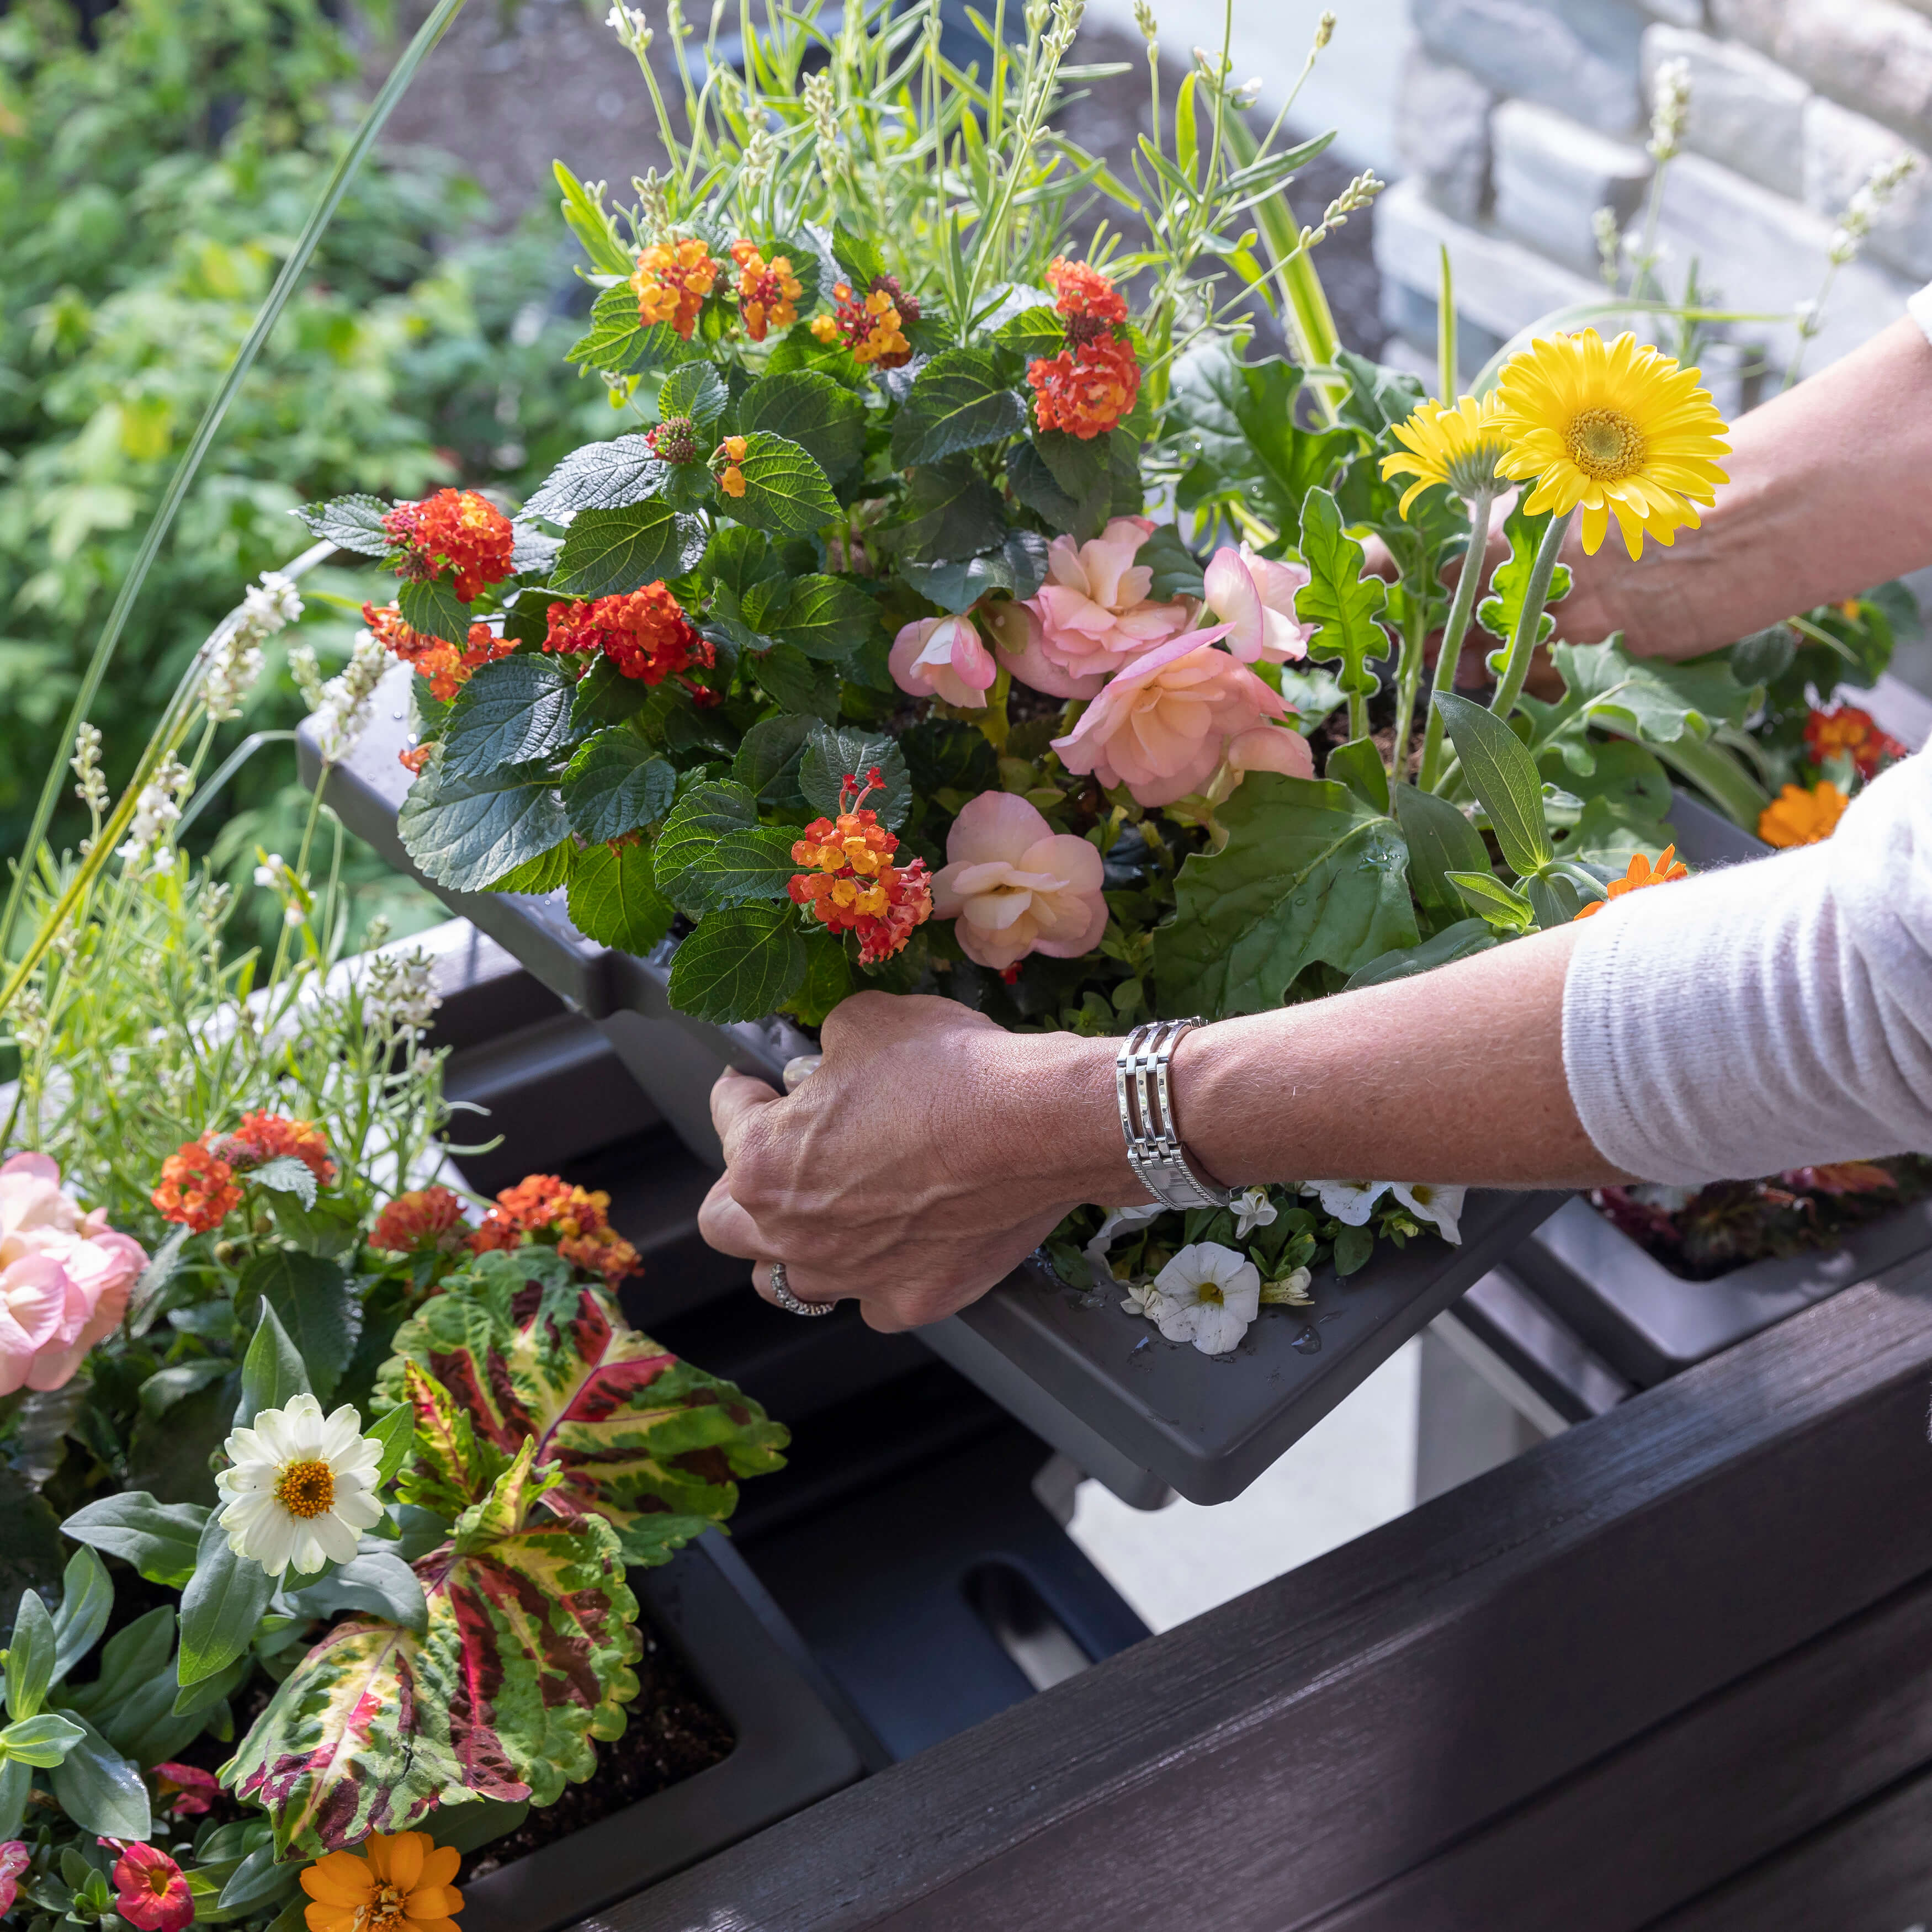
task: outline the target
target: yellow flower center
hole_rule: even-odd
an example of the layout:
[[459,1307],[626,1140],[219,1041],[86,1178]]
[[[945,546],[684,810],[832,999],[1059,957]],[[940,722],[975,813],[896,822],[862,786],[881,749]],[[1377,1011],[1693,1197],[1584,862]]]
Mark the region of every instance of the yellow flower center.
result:
[[1636,472],[1644,466],[1647,453],[1644,439],[1635,424],[1619,411],[1600,408],[1584,410],[1572,420],[1566,436],[1570,455],[1576,466],[1593,478],[1604,482],[1619,480]]
[[317,1459],[295,1460],[284,1466],[278,1478],[274,1492],[276,1501],[290,1514],[307,1520],[328,1511],[334,1500],[334,1477],[328,1464]]
[[1225,1305],[1225,1297],[1218,1283],[1210,1280],[1197,1283],[1196,1291],[1197,1303],[1216,1305]]
[[395,1932],[406,1916],[407,1900],[401,1888],[392,1883],[384,1883],[375,1888],[368,1903],[357,1909],[354,1917],[358,1932]]

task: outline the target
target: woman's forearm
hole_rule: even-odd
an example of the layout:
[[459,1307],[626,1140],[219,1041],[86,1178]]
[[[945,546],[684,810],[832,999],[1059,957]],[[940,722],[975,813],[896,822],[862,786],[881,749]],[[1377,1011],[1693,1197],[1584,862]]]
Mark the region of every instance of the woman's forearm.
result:
[[1651,545],[1633,562],[1613,535],[1594,557],[1584,556],[1574,533],[1562,556],[1574,578],[1572,592],[1554,611],[1561,636],[1591,643],[1619,629],[1636,654],[1677,657],[1697,655],[1822,603],[1842,599],[1932,561],[1932,346],[1915,321],[1902,318],[1852,354],[1741,418],[1732,428],[1730,479],[1698,529],[1683,530],[1670,549]]

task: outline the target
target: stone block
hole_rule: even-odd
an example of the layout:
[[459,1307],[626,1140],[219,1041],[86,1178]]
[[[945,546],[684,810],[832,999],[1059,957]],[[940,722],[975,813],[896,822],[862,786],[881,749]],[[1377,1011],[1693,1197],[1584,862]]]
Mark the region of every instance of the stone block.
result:
[[1932,20],[1895,0],[1712,0],[1719,30],[1744,39],[1808,81],[1816,90],[1897,129],[1922,145],[1932,145]]
[[[1686,153],[1673,162],[1665,182],[1658,232],[1666,254],[1659,268],[1666,286],[1675,296],[1689,262],[1696,259],[1701,287],[1728,308],[1789,315],[1800,302],[1815,299],[1824,280],[1832,223],[1808,208],[1771,193],[1705,158]],[[1861,259],[1840,270],[1829,298],[1822,331],[1808,350],[1804,368],[1811,373],[1856,346],[1898,317],[1912,285],[1877,262]],[[1733,325],[1732,334],[1764,343],[1773,368],[1772,386],[1796,341],[1792,325],[1781,320]]]
[[1554,110],[1524,100],[1507,102],[1496,111],[1492,125],[1496,224],[1506,233],[1587,275],[1596,269],[1599,257],[1592,224],[1595,211],[1607,206],[1615,212],[1621,230],[1641,204],[1652,166],[1642,148],[1596,132]]
[[1660,23],[1647,30],[1642,44],[1642,75],[1647,97],[1660,64],[1678,58],[1688,63],[1692,87],[1684,145],[1779,193],[1796,197],[1803,192],[1804,110],[1812,92],[1803,80],[1750,47]]
[[1402,67],[1397,105],[1398,158],[1405,175],[1421,178],[1436,203],[1462,220],[1473,220],[1486,211],[1489,199],[1491,161],[1490,115],[1498,98],[1492,90],[1462,68],[1436,61],[1419,43],[1410,46]]
[[1905,151],[1917,157],[1918,167],[1894,192],[1874,223],[1864,250],[1921,282],[1932,280],[1932,160],[1891,129],[1822,98],[1814,98],[1804,116],[1803,197],[1810,208],[1833,220],[1877,167]]
[[1447,244],[1454,270],[1459,322],[1502,342],[1570,304],[1601,298],[1602,285],[1559,266],[1515,242],[1457,222],[1430,202],[1419,182],[1404,179],[1378,197],[1375,235],[1376,262],[1384,280],[1384,311],[1411,339],[1432,338],[1433,305],[1438,282],[1439,250]]
[[1465,67],[1502,94],[1550,104],[1604,133],[1625,134],[1637,125],[1640,113],[1637,76],[1640,40],[1646,17],[1625,0],[1412,0],[1412,21],[1426,47],[1438,58]]

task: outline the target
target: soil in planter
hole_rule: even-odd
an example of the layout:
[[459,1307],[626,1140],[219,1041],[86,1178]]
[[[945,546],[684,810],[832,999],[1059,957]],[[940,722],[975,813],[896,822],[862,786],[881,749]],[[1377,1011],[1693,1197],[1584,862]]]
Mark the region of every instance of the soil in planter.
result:
[[1862,1162],[1798,1169],[1759,1180],[1720,1182],[1694,1192],[1649,1185],[1598,1189],[1589,1195],[1590,1204],[1672,1273],[1688,1281],[1712,1280],[1756,1261],[1834,1249],[1857,1229],[1932,1195],[1932,1158],[1906,1155],[1874,1162]]
[[621,1738],[597,1745],[598,1768],[589,1780],[567,1786],[555,1804],[531,1811],[516,1831],[478,1848],[466,1858],[458,1874],[458,1886],[486,1876],[529,1853],[618,1813],[698,1774],[728,1756],[736,1741],[728,1723],[707,1702],[696,1682],[674,1650],[644,1622],[641,1626],[646,1648],[635,1667],[640,1688],[628,1708],[628,1724]]

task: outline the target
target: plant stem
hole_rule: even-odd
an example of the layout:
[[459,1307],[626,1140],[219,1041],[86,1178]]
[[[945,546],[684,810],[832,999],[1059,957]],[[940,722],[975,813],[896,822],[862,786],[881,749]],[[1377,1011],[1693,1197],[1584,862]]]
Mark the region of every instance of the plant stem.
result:
[[[316,247],[363,160],[424,59],[456,19],[464,0],[439,0],[363,117],[355,136],[341,154],[255,320],[181,460],[112,609],[77,692],[23,846],[0,923],[0,956],[4,955],[17,920],[28,869],[45,837],[64,784],[67,763],[79,729],[94,700],[148,574],[236,394],[250,371],[293,292],[302,280]],[[23,976],[16,973],[0,996],[0,1010],[10,1000]]]
[[1397,673],[1397,705],[1388,768],[1391,780],[1401,783],[1407,773],[1408,746],[1424,659],[1427,613],[1426,583],[1419,586],[1403,586],[1407,592],[1400,663]]
[[1575,518],[1574,509],[1562,517],[1552,516],[1536,553],[1522,609],[1508,644],[1502,671],[1490,708],[1497,716],[1508,718],[1521,694],[1536,647],[1550,581],[1562,544]]
[[1485,488],[1467,500],[1472,530],[1436,659],[1418,778],[1420,789],[1433,790],[1442,772],[1444,729],[1442,715],[1432,701],[1435,697],[1454,690],[1480,577],[1494,490]]

